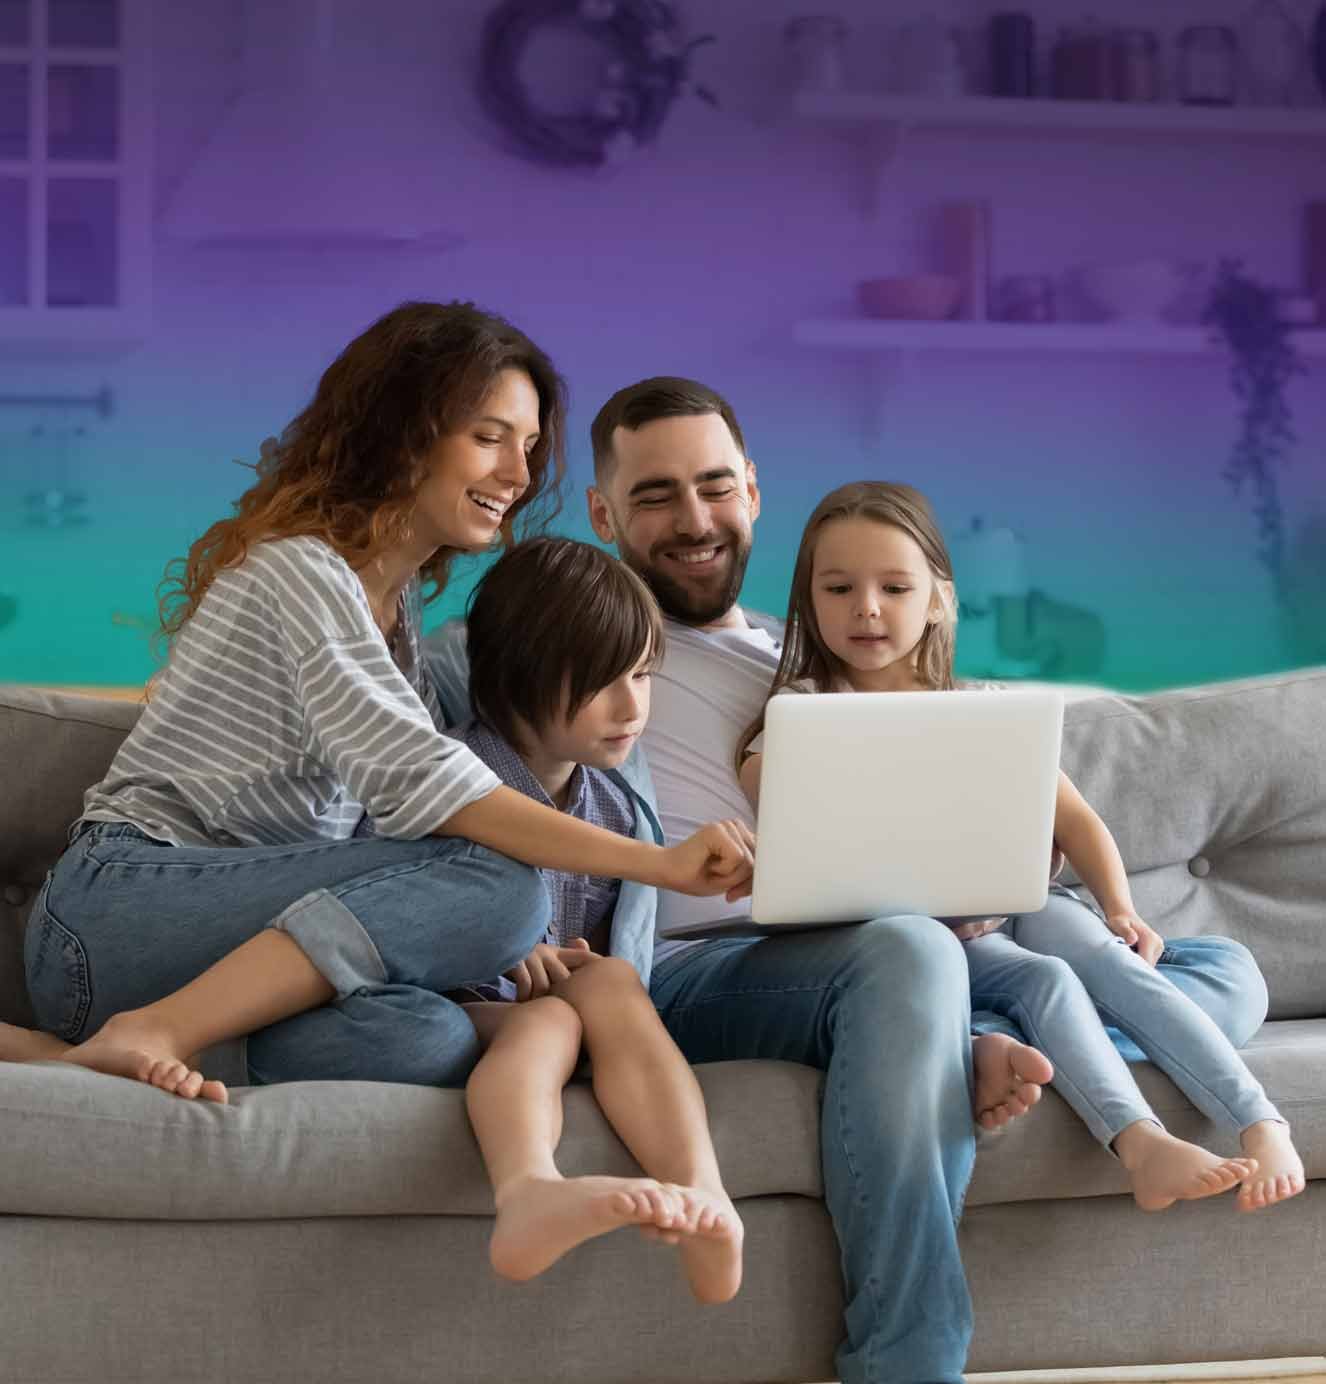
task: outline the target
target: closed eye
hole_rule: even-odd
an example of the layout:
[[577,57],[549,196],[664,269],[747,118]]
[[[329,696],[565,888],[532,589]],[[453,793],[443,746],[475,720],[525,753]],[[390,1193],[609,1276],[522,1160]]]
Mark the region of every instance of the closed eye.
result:
[[[709,502],[715,502],[724,500],[735,494],[735,487],[728,487],[718,491],[701,491],[697,492],[700,498]],[[638,507],[657,507],[671,503],[674,497],[670,495],[637,497],[636,503]]]

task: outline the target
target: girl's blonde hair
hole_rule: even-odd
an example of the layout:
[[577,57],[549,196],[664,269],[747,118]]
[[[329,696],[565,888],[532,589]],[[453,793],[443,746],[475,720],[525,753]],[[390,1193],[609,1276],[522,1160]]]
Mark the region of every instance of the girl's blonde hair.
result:
[[[957,612],[951,559],[929,502],[915,488],[899,483],[860,481],[841,486],[822,499],[807,522],[797,555],[790,591],[782,655],[768,697],[794,682],[807,681],[818,691],[828,691],[843,667],[824,642],[815,617],[812,595],[814,556],[819,535],[827,524],[844,519],[865,518],[900,528],[920,546],[944,607],[944,617],[927,625],[917,648],[917,675],[925,686],[933,690],[954,690],[953,666]],[[766,703],[738,740],[734,766],[739,770],[748,747],[764,727]]]

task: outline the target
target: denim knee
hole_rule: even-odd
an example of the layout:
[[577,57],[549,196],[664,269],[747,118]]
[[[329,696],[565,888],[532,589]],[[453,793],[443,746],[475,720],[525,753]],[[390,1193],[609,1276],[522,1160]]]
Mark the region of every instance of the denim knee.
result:
[[474,856],[484,861],[493,874],[494,882],[493,892],[509,915],[501,929],[494,928],[490,935],[495,951],[494,961],[487,974],[498,975],[511,969],[527,958],[537,945],[545,940],[551,920],[551,901],[540,870],[484,847],[474,846]]
[[1040,994],[1058,994],[1069,988],[1082,988],[1082,983],[1070,963],[1061,957],[1028,952],[1019,970],[1020,987],[1033,986]]
[[948,927],[929,917],[908,915],[873,920],[850,930],[854,938],[845,967],[853,988],[871,991],[895,1010],[910,1007],[931,1017],[944,1013],[952,1006],[967,1008],[969,979],[963,947]]
[[1253,953],[1243,944],[1231,938],[1211,936],[1190,940],[1201,945],[1192,949],[1201,955],[1202,965],[1225,992],[1226,1008],[1216,1020],[1236,1049],[1244,1046],[1263,1025],[1269,1011],[1269,995],[1265,978]]

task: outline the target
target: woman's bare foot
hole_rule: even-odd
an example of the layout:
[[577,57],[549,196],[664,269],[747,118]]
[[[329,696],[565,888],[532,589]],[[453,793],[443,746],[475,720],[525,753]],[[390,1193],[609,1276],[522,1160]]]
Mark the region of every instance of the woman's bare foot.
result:
[[1242,1132],[1241,1144],[1244,1154],[1257,1162],[1256,1172],[1243,1180],[1236,1202],[1239,1211],[1256,1211],[1303,1192],[1305,1185],[1304,1166],[1292,1142],[1288,1125],[1269,1120],[1256,1123]]
[[593,1176],[569,1179],[530,1176],[508,1186],[498,1195],[496,1224],[490,1241],[490,1260],[495,1271],[503,1277],[520,1283],[539,1275],[571,1249],[589,1239],[629,1225],[647,1226],[668,1232],[684,1223],[684,1208],[675,1193],[652,1179]]
[[1047,1058],[1037,1050],[1004,1034],[984,1034],[973,1039],[972,1048],[974,1079],[973,1109],[976,1120],[983,1130],[992,1131],[1001,1129],[1013,1119],[1026,1114],[1041,1098],[1041,1088],[1053,1078],[1053,1067]]
[[187,1054],[178,1053],[169,1035],[138,1018],[135,1010],[111,1017],[92,1038],[57,1055],[62,1060],[97,1071],[143,1082],[187,1099],[201,1098],[219,1103],[228,1103],[228,1092],[222,1082],[204,1079],[202,1073],[188,1066]]
[[1135,1202],[1146,1211],[1164,1210],[1176,1201],[1200,1199],[1227,1191],[1256,1171],[1256,1160],[1245,1158],[1222,1158],[1198,1146],[1176,1138],[1152,1121],[1140,1120],[1127,1127],[1114,1141],[1115,1150],[1129,1173]]
[[51,1035],[38,1031],[0,1022],[0,1061],[13,1062],[26,1062],[58,1059],[68,1050],[70,1045]]

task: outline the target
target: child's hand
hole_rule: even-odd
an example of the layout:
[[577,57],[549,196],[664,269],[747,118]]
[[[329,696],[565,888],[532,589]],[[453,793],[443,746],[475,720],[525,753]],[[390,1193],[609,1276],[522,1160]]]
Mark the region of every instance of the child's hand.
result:
[[1122,938],[1130,947],[1134,947],[1143,960],[1154,967],[1164,949],[1163,938],[1133,911],[1122,911],[1107,916],[1106,925],[1116,935]]
[[663,851],[660,874],[657,882],[659,886],[690,895],[709,896],[723,893],[729,902],[750,894],[754,860],[754,835],[744,823],[734,818],[705,825],[687,839]]
[[572,972],[599,958],[590,948],[586,939],[576,939],[571,947],[559,947],[545,943],[538,944],[528,958],[504,974],[517,986],[517,1002],[522,1002],[548,994],[557,982],[568,979]]

